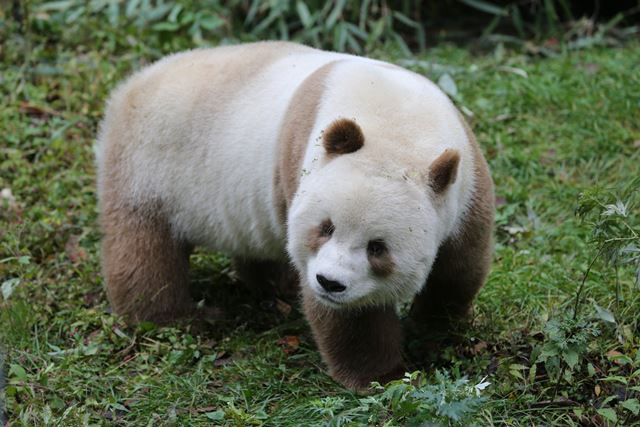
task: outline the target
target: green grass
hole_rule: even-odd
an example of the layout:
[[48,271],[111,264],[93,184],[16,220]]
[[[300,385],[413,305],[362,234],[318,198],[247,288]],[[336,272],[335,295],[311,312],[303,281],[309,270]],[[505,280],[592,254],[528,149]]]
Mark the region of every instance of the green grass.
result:
[[[472,124],[491,166],[498,198],[495,262],[489,280],[477,299],[474,322],[462,341],[429,351],[421,339],[411,339],[406,348],[414,366],[424,369],[418,389],[407,383],[395,383],[366,398],[347,392],[323,373],[323,366],[303,318],[295,310],[287,316],[268,302],[245,297],[222,255],[199,253],[193,256],[194,285],[209,298],[227,306],[227,319],[204,330],[191,327],[159,328],[147,324],[131,329],[109,312],[100,271],[92,144],[108,91],[132,70],[164,53],[161,45],[155,49],[119,39],[111,44],[105,27],[97,27],[95,39],[82,46],[39,30],[22,36],[4,23],[0,85],[0,189],[11,189],[0,202],[0,281],[7,297],[0,297],[0,329],[6,384],[2,397],[11,425],[403,425],[413,417],[437,416],[455,426],[430,399],[438,395],[470,407],[466,421],[482,425],[575,425],[590,421],[598,425],[629,425],[640,421],[637,410],[640,389],[640,299],[633,266],[620,263],[617,269],[597,258],[586,281],[576,322],[572,318],[577,290],[598,249],[591,239],[595,227],[575,216],[579,193],[598,187],[609,189],[600,197],[630,201],[629,225],[638,230],[637,191],[626,195],[622,189],[640,174],[640,46],[637,40],[619,48],[564,51],[545,59],[501,49],[480,57],[453,46],[441,46],[408,61],[398,50],[381,48],[373,56],[407,66],[436,80],[447,72],[458,85],[453,97],[460,106],[474,113]],[[477,400],[473,386],[485,379],[491,383]]]

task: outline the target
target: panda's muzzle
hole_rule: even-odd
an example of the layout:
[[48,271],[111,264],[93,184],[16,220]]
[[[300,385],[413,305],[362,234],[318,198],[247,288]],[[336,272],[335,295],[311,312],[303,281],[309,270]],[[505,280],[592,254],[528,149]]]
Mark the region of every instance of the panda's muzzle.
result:
[[338,293],[342,292],[346,290],[346,286],[341,283],[337,281],[331,280],[320,274],[316,274],[316,280],[325,291],[331,293]]

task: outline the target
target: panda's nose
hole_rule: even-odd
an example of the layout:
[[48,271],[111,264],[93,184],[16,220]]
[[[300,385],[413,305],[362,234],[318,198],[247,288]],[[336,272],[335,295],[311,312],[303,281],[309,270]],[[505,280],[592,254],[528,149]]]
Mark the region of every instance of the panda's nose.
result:
[[335,293],[343,292],[347,287],[337,281],[329,280],[324,276],[317,273],[316,278],[318,282],[324,290],[328,292]]

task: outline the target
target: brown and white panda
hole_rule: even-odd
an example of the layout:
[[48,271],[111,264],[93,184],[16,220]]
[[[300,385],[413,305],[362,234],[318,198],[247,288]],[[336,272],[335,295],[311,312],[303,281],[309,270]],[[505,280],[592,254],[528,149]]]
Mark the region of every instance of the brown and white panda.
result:
[[485,159],[468,127],[450,100],[430,80],[392,64],[344,54],[332,53],[284,42],[265,42],[198,50],[168,56],[132,76],[112,94],[97,140],[98,190],[103,234],[102,257],[108,296],[114,310],[133,322],[148,320],[162,322],[190,313],[195,304],[189,298],[187,274],[190,248],[204,246],[242,260],[245,268],[262,263],[285,269],[292,264],[297,272],[305,314],[330,374],[347,387],[360,389],[374,380],[383,381],[403,375],[402,334],[396,308],[398,304],[413,300],[411,317],[419,324],[440,316],[464,316],[485,279],[491,262],[494,209],[493,187]]

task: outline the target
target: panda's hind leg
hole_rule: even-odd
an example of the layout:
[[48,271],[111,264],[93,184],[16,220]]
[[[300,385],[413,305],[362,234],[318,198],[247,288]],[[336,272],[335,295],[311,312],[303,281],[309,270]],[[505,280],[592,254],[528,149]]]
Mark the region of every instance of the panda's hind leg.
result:
[[152,206],[132,207],[122,203],[116,204],[105,201],[102,207],[101,223],[104,236],[102,242],[102,264],[108,297],[114,312],[123,315],[128,322],[135,323],[148,320],[158,323],[167,323],[191,313],[195,305],[189,296],[188,281],[188,260],[190,249],[187,244],[176,239],[171,232],[169,224],[159,210]]

